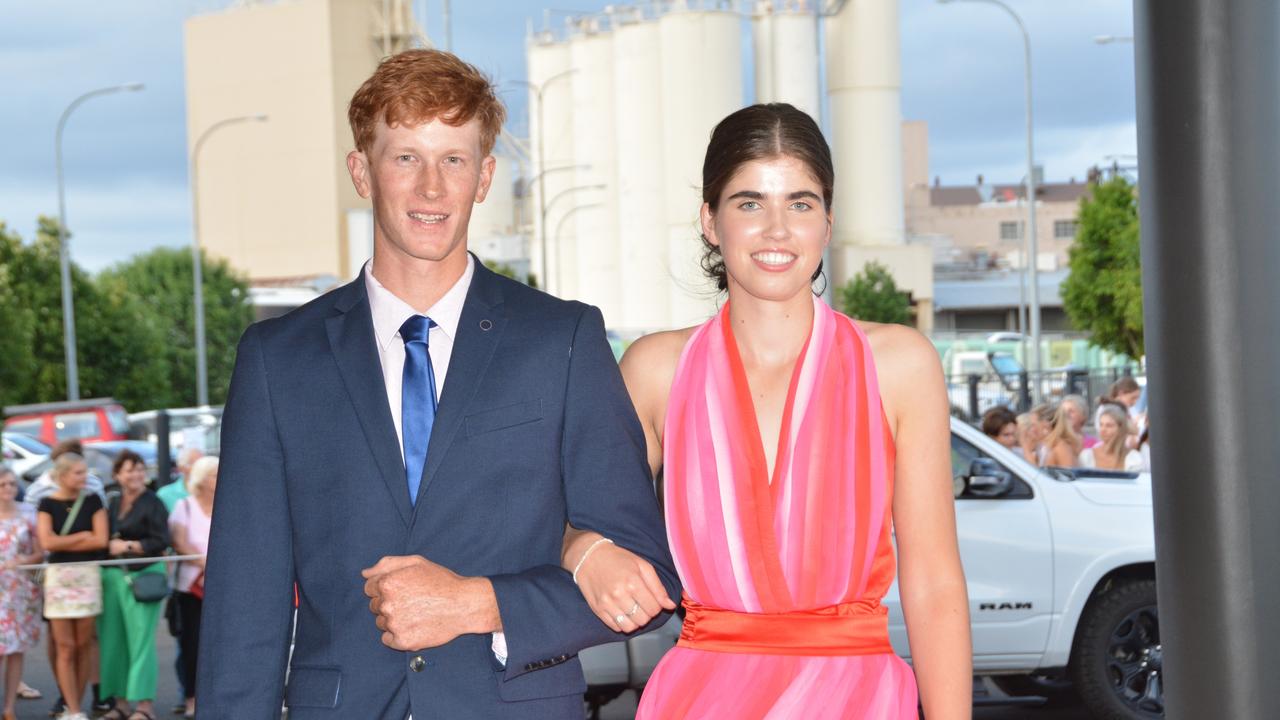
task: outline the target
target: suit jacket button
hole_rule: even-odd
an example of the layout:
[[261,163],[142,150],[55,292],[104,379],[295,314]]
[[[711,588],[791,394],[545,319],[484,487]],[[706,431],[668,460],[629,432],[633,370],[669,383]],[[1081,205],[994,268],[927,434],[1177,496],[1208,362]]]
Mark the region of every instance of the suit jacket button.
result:
[[421,672],[425,666],[425,662],[422,656],[415,656],[410,662],[410,669],[414,672]]

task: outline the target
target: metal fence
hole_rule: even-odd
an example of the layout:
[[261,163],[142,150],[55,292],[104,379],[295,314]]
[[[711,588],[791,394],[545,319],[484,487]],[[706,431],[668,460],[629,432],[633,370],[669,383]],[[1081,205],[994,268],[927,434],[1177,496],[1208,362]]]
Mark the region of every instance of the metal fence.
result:
[[953,414],[976,423],[987,410],[998,405],[1007,407],[1018,413],[1025,412],[1031,408],[1037,395],[1041,402],[1056,402],[1066,395],[1079,394],[1092,403],[1106,392],[1112,383],[1125,376],[1136,376],[1139,370],[1136,366],[1099,369],[1074,369],[1042,371],[1037,373],[1027,371],[1005,374],[996,373],[947,375],[948,394]]

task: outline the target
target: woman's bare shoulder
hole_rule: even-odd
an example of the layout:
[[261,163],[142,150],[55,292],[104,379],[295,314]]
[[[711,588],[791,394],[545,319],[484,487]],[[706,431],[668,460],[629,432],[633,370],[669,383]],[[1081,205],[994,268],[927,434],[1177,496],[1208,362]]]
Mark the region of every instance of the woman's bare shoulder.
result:
[[642,336],[630,344],[622,357],[621,364],[624,375],[630,376],[634,373],[660,376],[673,373],[685,346],[698,326],[673,330],[657,332]]
[[941,364],[940,357],[932,342],[922,333],[914,328],[898,324],[880,323],[855,319],[853,321],[862,331],[868,340],[880,374],[912,373],[937,368],[940,372]]

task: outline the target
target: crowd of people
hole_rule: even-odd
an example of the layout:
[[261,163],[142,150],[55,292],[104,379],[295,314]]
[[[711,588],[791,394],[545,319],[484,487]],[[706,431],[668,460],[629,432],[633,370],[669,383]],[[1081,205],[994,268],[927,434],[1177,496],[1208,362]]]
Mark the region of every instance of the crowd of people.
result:
[[[38,646],[42,624],[46,627],[47,647],[59,695],[50,714],[65,720],[87,720],[91,709],[107,720],[154,720],[158,667],[156,632],[163,612],[179,645],[175,669],[185,701],[173,711],[195,716],[195,670],[203,589],[203,557],[173,563],[161,561],[165,555],[204,556],[207,546],[219,459],[188,448],[178,456],[179,478],[153,491],[144,458],[126,449],[114,459],[110,485],[90,472],[80,442],[71,440],[57,444],[51,452],[52,468],[23,491],[14,471],[0,463],[0,659],[4,664],[4,720],[15,720],[17,697],[38,698],[41,692],[22,683],[23,655]],[[19,566],[47,564],[42,573]],[[84,702],[85,690],[93,687],[89,703]]]
[[1079,395],[1067,395],[1057,402],[1038,405],[1025,413],[1017,414],[1005,406],[993,407],[984,414],[980,424],[984,433],[1033,464],[1043,467],[1075,467],[1132,472],[1144,472],[1150,469],[1149,429],[1145,413],[1136,409],[1143,388],[1131,377],[1126,376],[1113,383],[1106,394],[1095,402],[1092,414],[1095,435],[1088,432],[1086,426],[1091,416],[1089,400]]

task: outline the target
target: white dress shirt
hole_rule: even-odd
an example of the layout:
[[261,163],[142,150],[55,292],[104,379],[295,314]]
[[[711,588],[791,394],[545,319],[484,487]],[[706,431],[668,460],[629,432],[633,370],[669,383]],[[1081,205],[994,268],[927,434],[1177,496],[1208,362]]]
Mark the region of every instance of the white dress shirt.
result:
[[[389,404],[403,463],[402,394],[405,348],[399,330],[405,321],[419,313],[411,306],[382,285],[373,274],[371,260],[366,262],[363,272],[372,318],[374,334]],[[438,400],[444,386],[462,312],[474,272],[474,258],[468,255],[466,269],[456,283],[424,314],[434,322],[428,334],[428,348],[436,383],[435,392]],[[507,653],[504,633],[493,633],[492,650],[499,661],[505,664]]]

